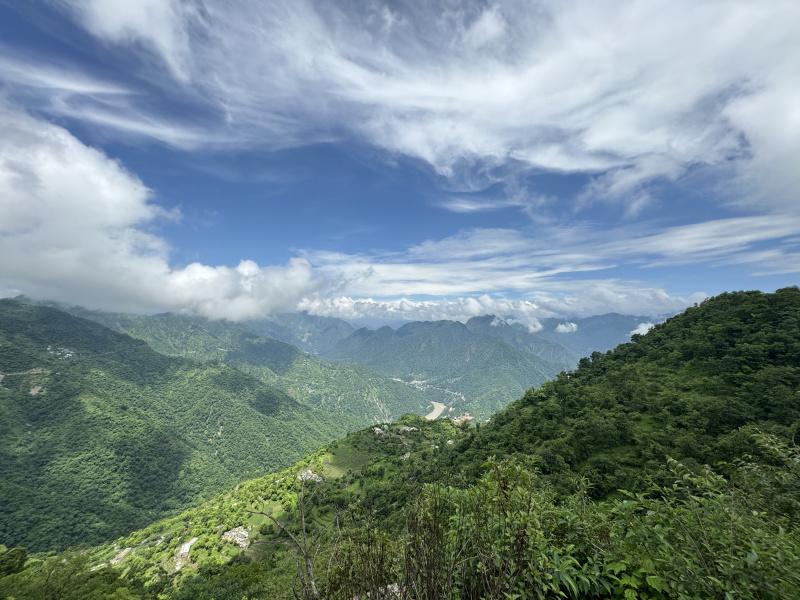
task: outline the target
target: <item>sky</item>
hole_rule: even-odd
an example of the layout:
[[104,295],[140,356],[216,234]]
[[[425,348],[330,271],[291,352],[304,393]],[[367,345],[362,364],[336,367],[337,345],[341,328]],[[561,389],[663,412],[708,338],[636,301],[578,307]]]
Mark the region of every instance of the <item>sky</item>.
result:
[[372,323],[498,315],[537,330],[543,317],[575,318],[611,312],[648,316],[671,314],[717,293],[746,289],[772,290],[799,283],[800,256],[800,4],[795,0],[500,0],[373,1],[369,0],[0,0],[0,296],[25,295],[108,310],[147,313],[174,311],[236,321],[296,310]]

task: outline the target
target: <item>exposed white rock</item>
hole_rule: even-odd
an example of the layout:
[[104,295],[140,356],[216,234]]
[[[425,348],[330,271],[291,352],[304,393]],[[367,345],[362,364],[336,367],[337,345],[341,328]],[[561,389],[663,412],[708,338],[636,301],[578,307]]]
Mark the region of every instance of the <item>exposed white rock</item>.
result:
[[250,544],[248,531],[242,526],[240,526],[227,531],[222,535],[223,539],[239,545],[241,549],[246,549]]

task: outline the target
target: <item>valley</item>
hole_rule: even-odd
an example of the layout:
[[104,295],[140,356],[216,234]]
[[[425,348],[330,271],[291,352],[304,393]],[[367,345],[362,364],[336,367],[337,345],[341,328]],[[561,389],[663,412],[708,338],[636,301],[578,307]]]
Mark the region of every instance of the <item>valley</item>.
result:
[[53,309],[4,300],[0,302],[0,361],[4,375],[0,392],[0,480],[0,535],[4,540],[36,551],[65,548],[79,543],[97,543],[202,500],[237,481],[289,464],[308,452],[363,423],[353,416],[317,411],[300,404],[281,391],[228,366],[162,356],[143,343],[98,325]]
[[800,0],[535,0],[0,0],[0,600],[800,600]]
[[[429,586],[426,597],[495,598],[524,591],[533,581],[550,595],[580,598],[690,598],[769,591],[770,597],[790,599],[800,581],[800,546],[797,542],[797,449],[790,444],[800,420],[800,289],[788,288],[769,295],[756,292],[723,294],[676,316],[609,352],[596,351],[541,385],[528,390],[489,420],[440,418],[465,413],[456,401],[421,404],[419,411],[325,442],[280,466],[232,481],[186,507],[134,531],[84,550],[36,560],[0,580],[0,593],[34,594],[43,572],[63,577],[69,564],[74,592],[108,585],[134,598],[171,600],[309,597],[312,580],[319,597],[347,599],[377,593],[396,583],[397,598],[415,598],[414,586]],[[77,324],[41,308],[5,303],[2,348],[16,348],[4,353],[3,410],[10,416],[8,399],[55,397],[58,376],[90,373],[101,356],[104,369],[133,376],[118,360],[120,355],[137,356],[124,338],[94,324],[77,334]],[[154,361],[149,380],[163,361],[191,380],[210,368],[216,381],[238,381],[237,394],[264,384],[221,362],[203,363],[158,355],[139,342],[137,362]],[[219,420],[217,403],[206,402],[197,420],[202,439],[222,438],[237,425]],[[13,431],[3,430],[6,452],[27,452],[22,420]],[[398,377],[397,386],[427,388],[431,379]],[[121,381],[95,373],[88,380],[119,390]],[[300,405],[286,394],[285,400],[315,415],[348,415]],[[458,349],[462,327],[441,325]],[[144,389],[127,383],[126,394],[144,399]],[[493,566],[480,558],[492,555],[514,568]],[[305,566],[293,559],[302,551],[317,558]],[[47,351],[47,346],[70,349],[70,359]],[[48,477],[71,469],[64,461],[48,471]],[[141,400],[129,401],[124,412],[142,411]],[[36,328],[46,321],[57,334]],[[278,372],[281,363],[271,354],[268,359]],[[22,556],[0,549],[0,558]],[[86,480],[93,489],[103,487],[98,480]],[[255,433],[242,433],[241,438],[251,443]],[[423,343],[447,345],[429,336]],[[9,319],[28,319],[24,328]],[[53,507],[33,506],[53,515]]]

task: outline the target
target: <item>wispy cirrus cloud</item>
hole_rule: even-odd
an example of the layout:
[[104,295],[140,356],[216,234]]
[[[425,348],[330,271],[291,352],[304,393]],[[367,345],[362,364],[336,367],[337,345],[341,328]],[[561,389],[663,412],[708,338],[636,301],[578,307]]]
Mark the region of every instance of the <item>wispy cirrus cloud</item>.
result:
[[[754,270],[767,267],[777,272],[800,272],[800,261],[794,260],[798,240],[794,237],[800,224],[791,214],[772,217],[728,219],[671,227],[649,225],[649,231],[643,231],[640,225],[615,230],[593,229],[586,226],[542,228],[533,232],[508,229],[472,229],[441,240],[429,240],[401,252],[349,255],[341,253],[305,251],[304,255],[327,280],[339,283],[331,295],[344,294],[371,298],[365,304],[346,295],[344,301],[320,301],[312,306],[328,315],[340,309],[344,315],[366,310],[372,316],[399,303],[410,314],[441,305],[459,318],[449,300],[460,297],[503,297],[513,293],[529,299],[537,308],[527,308],[529,316],[584,316],[608,312],[653,315],[675,312],[705,297],[702,291],[685,297],[673,296],[660,288],[635,280],[618,278],[619,267],[642,268],[702,262],[712,266],[752,263]],[[761,250],[759,243],[784,239],[786,249]],[[427,297],[432,299],[413,303],[408,297]],[[509,309],[504,315],[519,314],[519,308]]]
[[11,49],[0,45],[0,79],[8,84],[48,90],[49,94],[89,96],[96,95],[128,95],[132,91],[123,86],[108,82],[83,72],[79,69],[68,65],[47,65],[38,60],[34,60],[20,55]]
[[[779,240],[796,236],[800,231],[800,214],[791,212],[767,215],[720,219],[672,227],[646,235],[625,237],[618,241],[608,242],[600,251],[612,255],[632,257],[648,266],[675,265],[705,261],[717,261],[721,263],[753,262],[757,260],[743,260],[741,256],[754,256],[754,243]],[[773,258],[785,253],[777,248],[772,250]],[[794,270],[800,272],[800,263],[796,263]]]
[[[704,263],[711,265],[752,264],[755,273],[769,265],[780,265],[782,272],[800,272],[800,262],[792,260],[797,253],[800,216],[791,213],[757,217],[721,219],[670,227],[638,224],[612,229],[600,229],[587,226],[536,228],[532,230],[498,229],[469,229],[440,240],[428,240],[400,252],[351,255],[347,254],[307,250],[302,254],[330,279],[345,282],[343,288],[356,295],[377,296],[420,295],[445,296],[480,293],[530,292],[569,288],[577,277],[586,277],[586,286],[599,272],[622,266],[639,268]],[[780,244],[768,250],[759,249],[759,243],[775,242]]]
[[[572,2],[500,0],[488,4],[473,0],[397,4],[262,0],[236,0],[223,4],[213,0],[149,0],[133,3],[116,0],[63,0],[59,3],[87,30],[103,42],[141,55],[142,80],[180,89],[185,101],[206,120],[194,144],[290,146],[351,136],[424,161],[465,189],[479,189],[496,180],[490,169],[513,161],[528,169],[594,175],[582,198],[585,203],[601,200],[619,204],[633,216],[652,202],[647,186],[660,180],[675,181],[691,168],[736,169],[729,201],[790,206],[800,176],[791,159],[800,153],[800,123],[795,100],[800,94],[800,44],[793,25],[800,19],[798,4],[779,0],[636,2],[629,0],[577,0]],[[135,127],[127,104],[118,115],[88,111],[77,117],[181,146],[183,136],[158,136],[158,128],[145,125],[164,121],[163,115],[140,113],[143,126]],[[455,211],[487,210],[493,204],[455,197],[444,205]],[[193,130],[191,120],[172,127]]]

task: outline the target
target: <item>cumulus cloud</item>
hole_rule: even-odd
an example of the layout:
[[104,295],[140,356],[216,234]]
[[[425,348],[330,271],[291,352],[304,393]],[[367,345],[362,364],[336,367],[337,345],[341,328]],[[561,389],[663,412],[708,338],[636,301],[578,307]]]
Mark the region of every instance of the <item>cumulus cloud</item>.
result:
[[576,323],[569,322],[565,323],[562,323],[557,326],[555,330],[558,333],[570,333],[574,332],[578,330],[578,326]]
[[245,259],[236,267],[193,264],[183,267],[171,267],[167,242],[150,231],[154,224],[179,217],[178,213],[160,208],[153,200],[151,191],[136,177],[100,151],[83,144],[63,128],[44,122],[5,104],[0,107],[0,256],[0,293],[7,296],[22,293],[41,298],[54,298],[91,307],[133,311],[180,310],[214,318],[241,319],[262,316],[274,311],[292,309],[299,298],[318,289],[322,281],[306,260],[298,257],[282,267],[262,267]]
[[629,335],[643,335],[647,333],[653,326],[654,328],[654,323],[647,322],[643,323],[640,323],[636,328],[631,331]]
[[[800,4],[778,0],[747,1],[679,0],[643,3],[630,0],[520,1],[442,0],[397,4],[263,0],[139,0],[62,0],[76,20],[99,39],[142,56],[142,79],[174,88],[153,65],[162,64],[208,117],[195,142],[287,146],[352,135],[388,150],[419,158],[467,189],[485,176],[483,187],[495,182],[490,167],[512,162],[537,170],[586,173],[593,176],[582,201],[608,200],[634,214],[650,203],[649,183],[680,178],[690,169],[735,169],[729,190],[735,203],[791,208],[800,178],[794,159],[800,152],[800,117],[795,100],[800,94],[800,41],[794,27],[800,19]],[[157,127],[137,127],[127,102],[113,115],[113,106],[80,115],[105,127],[118,127],[166,140]],[[485,210],[493,205],[459,197],[444,204],[458,212]],[[137,113],[145,123],[168,122],[148,104]]]
[[[550,318],[582,317],[613,312],[634,315],[653,315],[673,314],[708,297],[701,292],[687,298],[671,296],[661,289],[626,289],[626,286],[611,282],[586,281],[575,283],[576,294],[554,297],[542,292],[531,292],[528,300],[511,300],[490,294],[429,300],[356,298],[344,295],[334,296],[315,295],[306,297],[298,303],[298,309],[322,316],[338,317],[347,320],[376,322],[451,320],[465,322],[475,316],[496,315],[496,323],[503,322],[524,324],[532,333],[542,329],[541,319]],[[564,333],[577,330],[577,324],[568,322],[559,326]]]
[[320,316],[328,316],[357,321],[365,320],[394,322],[399,320],[419,321],[454,320],[464,322],[475,316],[493,315],[505,317],[506,322],[524,324],[532,333],[543,328],[538,318],[549,313],[530,301],[520,300],[505,300],[485,294],[480,296],[418,301],[405,298],[390,300],[377,300],[370,298],[352,298],[347,296],[329,297],[318,296],[306,298],[298,304],[298,308]]

